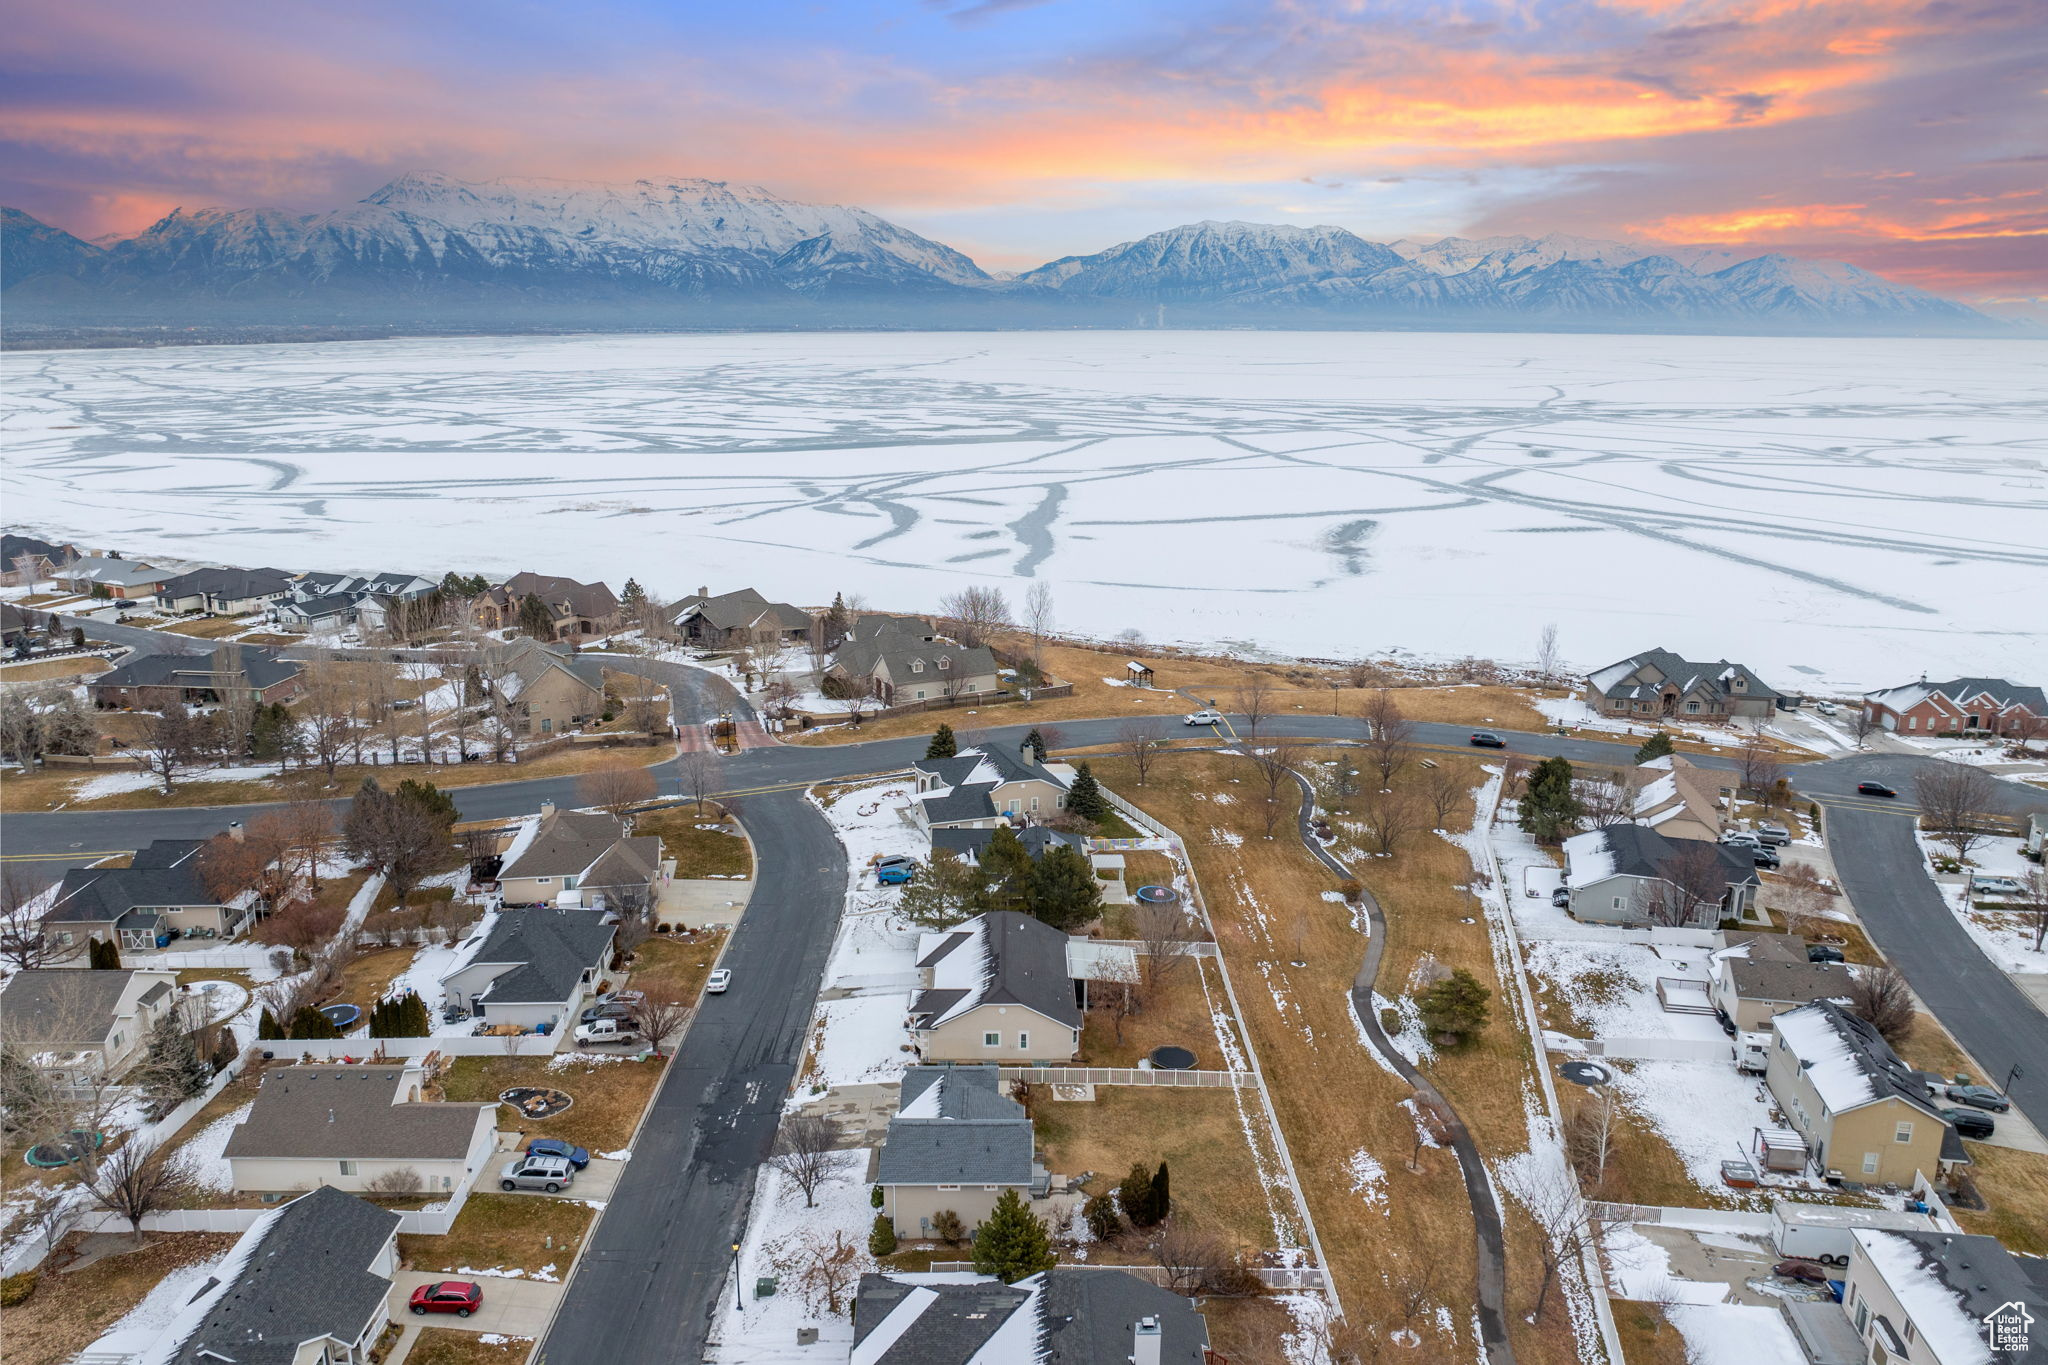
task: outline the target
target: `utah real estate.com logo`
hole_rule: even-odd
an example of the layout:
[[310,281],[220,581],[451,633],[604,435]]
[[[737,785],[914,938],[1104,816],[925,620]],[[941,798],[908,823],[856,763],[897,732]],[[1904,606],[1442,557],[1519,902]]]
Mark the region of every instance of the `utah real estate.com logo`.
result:
[[2027,1352],[2029,1348],[2029,1329],[2035,1318],[2022,1302],[2015,1300],[2002,1305],[1985,1316],[1988,1346],[1995,1351]]

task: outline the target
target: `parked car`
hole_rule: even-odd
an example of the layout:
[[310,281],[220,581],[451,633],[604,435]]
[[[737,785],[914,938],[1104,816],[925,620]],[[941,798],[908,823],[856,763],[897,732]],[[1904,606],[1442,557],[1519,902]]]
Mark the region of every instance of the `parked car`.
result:
[[1765,844],[1748,846],[1755,865],[1762,868],[1775,869],[1781,865],[1781,858],[1775,849]]
[[1507,748],[1506,741],[1497,733],[1489,731],[1476,731],[1471,734],[1469,743],[1475,747]]
[[481,1285],[471,1281],[445,1280],[422,1285],[414,1290],[410,1298],[410,1311],[418,1316],[433,1313],[453,1313],[459,1317],[467,1318],[482,1305]]
[[1223,718],[1220,712],[1210,709],[1202,709],[1184,716],[1184,725],[1191,726],[1208,726],[1221,724]]
[[1810,1261],[1800,1260],[1786,1260],[1774,1264],[1772,1274],[1779,1276],[1794,1279],[1806,1284],[1823,1285],[1829,1278],[1827,1268]]
[[579,1017],[579,1024],[588,1024],[603,1020],[622,1020],[630,1017],[631,1010],[628,1005],[616,1001],[594,1005],[583,1010]]
[[587,1023],[579,1024],[574,1031],[574,1041],[580,1045],[595,1045],[639,1042],[641,1036],[637,1027],[631,1020],[623,1018],[600,1018]]
[[919,865],[914,858],[899,855],[882,858],[875,865],[878,885],[898,885],[908,883]]
[[1831,945],[1813,944],[1807,947],[1807,960],[1811,963],[1842,963],[1847,960],[1840,949]]
[[705,992],[714,994],[727,992],[732,976],[730,969],[718,968],[711,972],[705,987]]
[[1979,876],[1974,878],[1971,884],[1973,892],[1978,894],[2006,896],[2023,894],[2027,888],[2017,879],[2003,876]]
[[1993,1136],[1996,1126],[1995,1121],[1990,1115],[1977,1110],[1952,1108],[1941,1110],[1943,1115],[1956,1129],[1961,1136],[1974,1139],[1987,1139]]
[[1570,889],[1565,886],[1560,886],[1553,891],[1551,898],[1551,903],[1554,907],[1563,908],[1568,908],[1570,904]]
[[1770,845],[1779,846],[1789,844],[1793,837],[1788,828],[1772,822],[1760,822],[1756,827],[1755,832],[1762,841]]
[[1727,845],[1753,848],[1762,846],[1764,841],[1757,832],[1745,830],[1727,830],[1720,835],[1720,842]]
[[590,1161],[590,1153],[585,1149],[553,1138],[537,1138],[530,1141],[525,1149],[528,1156],[550,1156],[565,1159],[577,1170],[582,1170]]
[[1837,714],[1838,709],[1834,704],[1824,701],[1818,701],[1813,704],[1813,709],[1818,713],[1825,716],[1832,716]]
[[1998,1113],[2008,1112],[2011,1102],[2006,1096],[1988,1086],[1976,1085],[1952,1085],[1947,1088],[1948,1097],[1965,1105]]
[[1859,794],[1891,798],[1895,798],[1897,794],[1895,790],[1884,784],[1873,781],[1865,781],[1858,784],[1857,790]]
[[502,1169],[499,1184],[503,1191],[540,1190],[553,1194],[570,1185],[575,1178],[575,1169],[569,1160],[559,1156],[523,1155],[509,1163]]

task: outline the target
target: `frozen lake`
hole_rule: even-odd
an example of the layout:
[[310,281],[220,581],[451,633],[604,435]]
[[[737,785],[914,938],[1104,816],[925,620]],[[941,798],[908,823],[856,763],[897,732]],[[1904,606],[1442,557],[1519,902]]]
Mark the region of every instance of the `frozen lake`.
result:
[[965,579],[999,581],[1017,601],[1032,576],[1052,581],[1063,629],[1344,657],[1393,651],[1526,659],[1551,620],[1571,661],[1595,666],[1647,646],[1746,660],[1782,689],[1874,686],[1928,673],[2048,673],[2048,343],[1605,336],[1132,332],[431,339],[314,345],[6,354],[6,523],[126,551],[292,568],[548,571],[677,593],[749,585],[807,604],[860,592],[872,606],[924,609]]

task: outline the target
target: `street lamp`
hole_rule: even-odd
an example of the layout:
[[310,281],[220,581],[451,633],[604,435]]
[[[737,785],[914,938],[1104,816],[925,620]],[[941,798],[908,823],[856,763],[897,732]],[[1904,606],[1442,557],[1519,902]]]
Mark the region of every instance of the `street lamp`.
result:
[[743,1295],[740,1280],[739,1260],[740,1242],[736,1240],[731,1243],[732,1265],[732,1276],[734,1281],[736,1309],[743,1313],[744,1309]]

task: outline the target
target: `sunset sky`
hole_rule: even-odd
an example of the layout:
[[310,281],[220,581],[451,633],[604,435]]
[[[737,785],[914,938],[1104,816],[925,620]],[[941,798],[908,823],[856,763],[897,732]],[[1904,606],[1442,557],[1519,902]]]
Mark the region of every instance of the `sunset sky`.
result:
[[2048,292],[2048,27],[2038,0],[1702,0],[1116,3],[1105,0],[894,0],[455,4],[18,0],[0,36],[0,200],[87,237],[138,231],[173,207],[269,205],[313,213],[354,201],[403,170],[607,180],[692,175],[749,182],[795,198],[858,204],[966,251],[988,269],[1024,267],[1206,217],[1342,226],[1376,239],[1548,232],[1764,249],[1834,257],[2004,311],[2038,311]]

